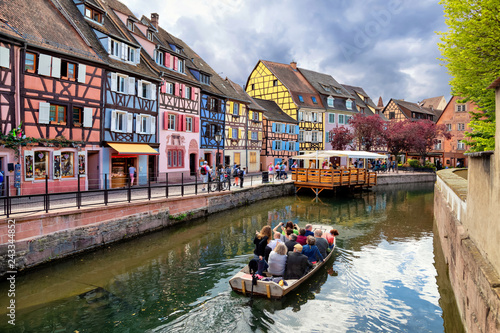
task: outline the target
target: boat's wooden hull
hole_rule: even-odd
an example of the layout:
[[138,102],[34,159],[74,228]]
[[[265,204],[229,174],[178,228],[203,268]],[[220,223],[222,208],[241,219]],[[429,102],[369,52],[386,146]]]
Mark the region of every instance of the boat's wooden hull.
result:
[[[275,282],[258,280],[256,285],[253,286],[253,295],[263,296],[268,298],[279,299],[283,297],[288,293],[295,289],[314,274],[316,272],[333,256],[334,250],[334,248],[327,256],[326,260],[315,265],[308,273],[298,280],[293,279],[285,280],[289,286],[281,286]],[[249,272],[248,264],[229,281],[232,289],[237,292],[242,293],[246,296],[250,296],[252,289],[252,276]]]

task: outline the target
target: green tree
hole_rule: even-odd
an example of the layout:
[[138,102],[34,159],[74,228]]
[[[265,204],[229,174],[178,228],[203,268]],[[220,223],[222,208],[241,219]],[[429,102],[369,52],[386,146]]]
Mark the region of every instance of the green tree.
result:
[[473,101],[478,107],[478,112],[472,112],[473,116],[470,125],[472,132],[465,133],[470,139],[466,142],[472,151],[494,150],[494,144],[495,118],[495,102],[494,91],[486,88],[500,75],[500,17],[498,16],[500,4],[500,0],[441,0],[440,4],[444,6],[445,17],[449,30],[440,34],[442,42],[438,44],[442,55],[442,60],[445,64],[452,78],[450,82],[453,95],[462,97],[464,101]]

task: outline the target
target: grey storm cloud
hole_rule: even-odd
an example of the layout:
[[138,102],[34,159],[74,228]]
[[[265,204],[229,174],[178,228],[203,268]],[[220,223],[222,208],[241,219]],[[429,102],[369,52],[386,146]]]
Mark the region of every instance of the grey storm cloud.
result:
[[381,95],[386,104],[390,98],[403,98],[409,101],[417,102],[425,98],[443,95],[448,99],[450,91],[448,83],[450,78],[438,59],[440,55],[437,45],[439,39],[435,32],[446,30],[442,7],[433,0],[422,0],[417,2],[400,0],[339,0],[335,1],[261,0],[218,0],[210,2],[202,0],[168,1],[138,0],[123,0],[138,17],[155,12],[160,13],[160,25],[174,35],[182,39],[202,57],[221,75],[243,85],[259,59],[285,63],[295,60],[300,67],[332,75],[338,82],[362,87],[376,102]]

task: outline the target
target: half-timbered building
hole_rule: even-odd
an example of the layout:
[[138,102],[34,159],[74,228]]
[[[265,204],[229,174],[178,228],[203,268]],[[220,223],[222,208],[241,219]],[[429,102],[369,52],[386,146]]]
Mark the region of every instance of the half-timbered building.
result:
[[379,108],[373,101],[365,91],[361,87],[342,84],[343,88],[349,92],[354,99],[354,104],[357,112],[364,114],[368,116],[379,113]]
[[246,90],[251,97],[262,99],[275,101],[282,110],[291,117],[299,122],[300,130],[299,136],[300,146],[300,151],[304,152],[324,149],[323,138],[324,137],[323,116],[325,109],[318,93],[305,78],[300,72],[295,62],[290,63],[290,65],[261,60],[257,64],[247,80]]
[[299,122],[288,115],[273,101],[254,98],[254,101],[264,108],[263,117],[263,137],[260,155],[261,155],[261,171],[267,171],[269,164],[276,165],[277,163],[286,162],[288,167],[292,164],[293,156],[297,156],[301,145],[298,141],[299,130]]
[[339,83],[330,75],[316,72],[304,69],[300,69],[301,73],[318,92],[325,108],[324,119],[324,139],[325,149],[332,149],[331,143],[332,139],[332,134],[329,132],[334,128],[341,126],[350,127],[349,120],[354,114],[358,113],[358,109],[356,107],[355,98]]
[[[133,14],[124,4],[115,0],[97,1],[85,0],[79,1],[75,0],[73,7],[80,13],[72,15],[78,23],[85,22],[87,27],[81,27],[84,34],[90,27],[91,33],[86,34],[93,47],[107,63],[103,81],[103,119],[101,127],[102,132],[103,152],[101,167],[101,173],[109,175],[110,187],[124,187],[133,179],[133,184],[146,184],[149,178],[154,177],[157,172],[158,141],[157,136],[157,118],[158,112],[157,93],[160,80],[156,72],[146,63],[141,45],[133,37],[129,23],[138,21]],[[135,174],[133,178],[129,176],[131,167],[135,168]]]
[[436,122],[439,116],[443,112],[438,110],[427,108],[422,106],[417,103],[408,102],[403,100],[391,99],[381,112],[389,121],[401,121],[407,119],[413,120],[426,119],[431,121]]
[[[100,152],[100,131],[102,119],[101,108],[101,100],[103,69],[104,63],[89,45],[85,37],[71,25],[69,15],[63,8],[44,1],[33,2],[23,0],[10,2],[2,13],[4,19],[9,22],[8,26],[11,30],[2,31],[22,41],[25,47],[11,54],[15,60],[19,75],[19,120],[26,136],[34,138],[39,142],[22,148],[20,161],[22,176],[19,184],[22,194],[32,194],[44,192],[47,187],[50,192],[77,191],[80,176],[80,188],[85,189],[92,186],[92,178],[98,178],[98,159]],[[41,14],[45,20],[38,20]]]

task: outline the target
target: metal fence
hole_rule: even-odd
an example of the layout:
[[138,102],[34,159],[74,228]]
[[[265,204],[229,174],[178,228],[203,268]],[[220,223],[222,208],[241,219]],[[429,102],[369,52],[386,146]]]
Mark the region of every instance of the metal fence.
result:
[[[81,188],[81,177],[77,175],[77,191],[71,191],[54,193],[49,186],[49,179],[47,175],[44,182],[45,188],[44,193],[24,195],[12,195],[9,190],[0,191],[0,216],[8,217],[15,215],[23,215],[41,212],[47,213],[51,210],[70,209],[92,206],[106,205],[114,203],[140,201],[163,198],[180,197],[187,195],[196,195],[200,193],[207,193],[233,190],[242,186],[235,186],[235,179],[229,175],[218,175],[210,178],[208,183],[201,182],[197,176],[186,177],[182,174],[172,177],[167,173],[154,177],[138,178],[137,185],[132,185],[129,177],[126,181],[125,186],[120,188],[111,188],[107,173],[99,181],[103,188],[86,190]],[[283,182],[291,177],[280,179],[267,179],[267,173],[247,175],[244,178],[244,186],[251,186],[263,183],[276,181]],[[10,189],[11,179],[7,175],[4,180],[4,189]],[[92,182],[89,178],[86,182]]]

